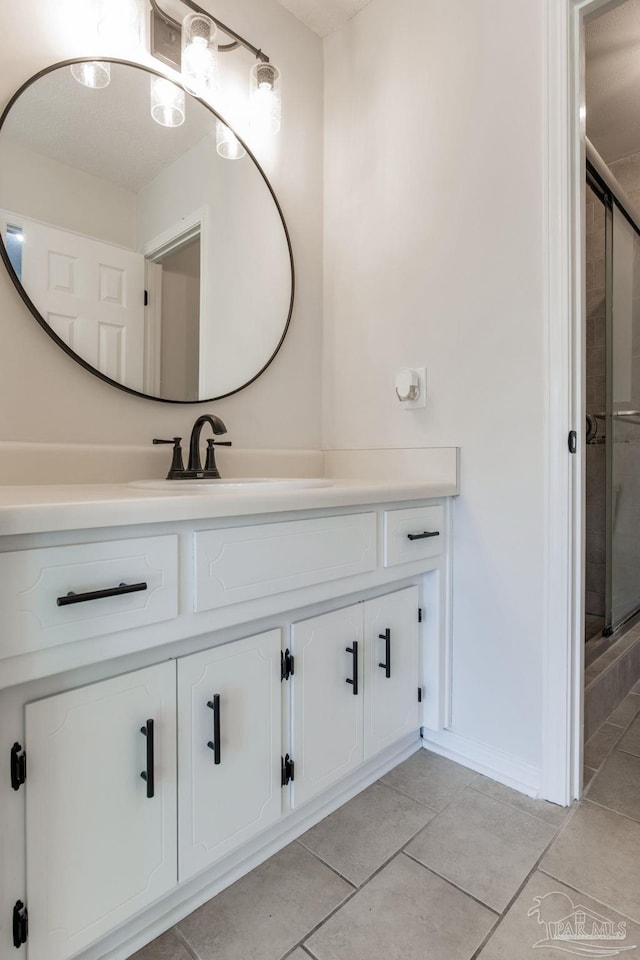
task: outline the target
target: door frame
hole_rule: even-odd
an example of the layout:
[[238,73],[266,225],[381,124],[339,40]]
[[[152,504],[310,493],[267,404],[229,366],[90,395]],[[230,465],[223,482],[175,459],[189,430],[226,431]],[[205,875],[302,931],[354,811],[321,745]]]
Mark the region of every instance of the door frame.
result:
[[[210,316],[210,290],[204,279],[207,275],[208,264],[212,263],[211,242],[208,212],[206,206],[195,210],[167,228],[144,244],[142,252],[146,260],[152,263],[157,263],[166,255],[176,251],[197,237],[200,242],[200,345],[198,395],[200,400],[207,399],[203,395],[203,386],[207,362],[206,351],[202,351],[202,339],[206,332],[206,326],[203,326],[203,318]],[[159,363],[161,343],[161,316],[155,312],[148,315],[149,323],[149,336]]]
[[[545,482],[546,519],[545,532],[545,627],[543,645],[543,724],[541,796],[566,806],[582,793],[584,635],[585,451],[583,425],[585,421],[586,314],[584,298],[585,203],[584,62],[584,22],[587,17],[616,7],[625,0],[547,0],[545,7],[546,84],[545,99],[546,124],[545,217],[545,345],[547,378],[544,384],[547,439]],[[578,432],[578,455],[569,454],[567,441],[570,430]]]

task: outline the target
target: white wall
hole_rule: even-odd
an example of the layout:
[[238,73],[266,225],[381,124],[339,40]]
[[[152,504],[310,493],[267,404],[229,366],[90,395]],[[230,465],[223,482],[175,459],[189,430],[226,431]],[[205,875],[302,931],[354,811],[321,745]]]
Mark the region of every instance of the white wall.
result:
[[257,167],[249,157],[230,162],[217,156],[215,129],[171,164],[138,192],[138,250],[148,253],[157,248],[158,238],[166,242],[181,231],[180,223],[200,213],[202,219],[202,253],[204,263],[209,265],[202,275],[203,318],[200,342],[200,393],[191,395],[207,397],[224,395],[254,378],[275,352],[281,339],[290,309],[291,287],[290,257],[285,234],[276,205]]
[[136,195],[102,178],[94,176],[35,152],[13,141],[3,139],[0,157],[0,208],[61,228],[132,249],[136,249]]
[[[283,129],[274,154],[261,156],[289,224],[296,259],[298,295],[291,331],[278,357],[267,373],[244,392],[214,405],[174,406],[132,397],[105,384],[71,361],[42,331],[22,303],[4,270],[0,270],[0,319],[4,348],[0,355],[0,440],[147,444],[155,436],[187,435],[196,416],[212,409],[225,420],[234,443],[243,447],[315,448],[320,444],[320,415],[322,311],[322,171],[323,71],[321,42],[273,0],[215,0],[215,14],[266,50],[283,71]],[[99,48],[96,30],[96,0],[27,0],[19,4],[4,4],[1,46],[0,102],[4,105],[19,85],[45,66],[73,56],[120,55],[124,51]],[[253,58],[240,53],[229,55],[238,69],[247,75]],[[141,49],[139,59],[152,62]]]
[[[374,0],[347,27],[326,40],[325,255],[325,447],[334,448],[461,446],[463,493],[455,508],[453,732],[537,767],[541,761],[543,458],[543,117],[544,63],[542,1],[524,0]],[[407,413],[394,397],[393,382],[398,367],[425,364],[429,367],[428,410]]]

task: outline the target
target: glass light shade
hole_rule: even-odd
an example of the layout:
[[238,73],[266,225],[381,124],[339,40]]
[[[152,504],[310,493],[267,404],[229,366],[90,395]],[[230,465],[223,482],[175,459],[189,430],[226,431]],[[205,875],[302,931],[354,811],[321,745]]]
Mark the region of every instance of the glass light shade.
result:
[[182,125],[185,120],[185,91],[164,77],[151,76],[151,115],[158,124],[168,127],[176,127]]
[[111,79],[111,63],[100,61],[90,61],[71,65],[70,70],[72,75],[76,81],[85,86],[92,89],[100,89],[108,86]]
[[251,128],[259,134],[266,135],[273,135],[278,133],[281,127],[281,75],[279,69],[268,63],[257,62],[251,69],[250,78],[250,118]]
[[197,96],[203,97],[216,91],[217,83],[218,51],[218,32],[214,21],[207,17],[199,14],[189,14],[184,18],[182,26],[182,45],[181,64],[183,83],[187,90]]
[[129,49],[134,49],[139,46],[141,35],[141,23],[140,0],[100,0],[98,29],[101,37],[116,48]]
[[218,119],[216,127],[216,140],[217,152],[222,158],[232,160],[241,159],[246,156],[246,151],[232,130]]

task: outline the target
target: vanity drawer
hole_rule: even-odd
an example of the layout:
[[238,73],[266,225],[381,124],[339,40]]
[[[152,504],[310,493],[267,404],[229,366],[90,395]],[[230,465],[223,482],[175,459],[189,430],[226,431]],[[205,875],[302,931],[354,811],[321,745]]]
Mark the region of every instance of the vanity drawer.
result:
[[377,530],[375,513],[353,515],[257,525],[199,532],[195,534],[195,560],[196,576],[195,611],[199,612],[375,570],[377,566]]
[[443,552],[445,536],[444,517],[444,508],[440,505],[408,509],[388,511],[384,513],[384,566],[389,567],[438,556]]
[[0,640],[0,659],[32,651],[176,618],[178,610],[177,593],[178,543],[175,536],[156,537],[53,547],[0,554],[0,607],[3,613]]

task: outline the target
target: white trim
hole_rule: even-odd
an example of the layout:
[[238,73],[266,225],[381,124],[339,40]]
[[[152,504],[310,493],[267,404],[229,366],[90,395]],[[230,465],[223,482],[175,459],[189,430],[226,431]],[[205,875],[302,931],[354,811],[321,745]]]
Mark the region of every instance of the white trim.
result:
[[200,328],[198,390],[200,400],[206,399],[212,391],[205,385],[209,363],[208,338],[211,339],[211,324],[206,321],[212,314],[211,293],[209,284],[205,282],[211,261],[211,239],[209,225],[209,207],[202,207],[185,216],[146,243],[143,248],[143,253],[146,259],[155,262],[177,250],[190,241],[199,237],[200,243],[200,303],[199,308]]
[[169,929],[279,851],[420,749],[421,741],[412,734],[361,767],[334,787],[308,803],[301,810],[284,813],[278,823],[222,860],[212,868],[179,886],[169,895],[159,901],[81,954],[82,960],[100,960],[107,957],[111,960],[124,960]]
[[44,220],[39,220],[33,217],[27,216],[3,209],[0,209],[0,223],[7,225],[21,226],[24,222],[36,224],[50,229],[57,230],[78,237],[107,245],[116,249],[126,251],[132,253],[140,252],[132,246],[116,243],[109,239],[104,239],[98,236],[92,235],[75,230],[59,224]]
[[574,269],[572,241],[572,212],[570,166],[571,95],[569,85],[571,0],[548,0],[546,13],[547,83],[546,97],[548,166],[545,179],[546,193],[545,253],[546,261],[546,317],[545,340],[548,376],[545,393],[547,445],[545,480],[546,521],[545,528],[545,620],[543,644],[542,797],[564,805],[570,802],[573,789],[572,755],[574,747],[572,734],[573,666],[573,644],[571,638],[573,581],[572,547],[575,532],[574,519],[573,459],[567,450],[568,430],[577,428],[573,417],[572,374],[572,292]]
[[162,305],[162,266],[145,258],[145,286],[148,296],[148,302],[145,308],[145,354],[144,393],[152,395],[159,395],[161,387]]
[[[546,0],[547,83],[546,114],[547,145],[545,250],[546,266],[546,348],[547,359],[546,422],[548,440],[545,476],[546,523],[545,528],[545,631],[543,643],[543,730],[541,796],[564,805],[581,796],[582,778],[584,621],[584,491],[585,455],[582,441],[584,417],[585,326],[583,293],[585,164],[584,132],[579,118],[584,87],[582,30],[585,17],[617,6],[625,0]],[[580,457],[567,454],[566,437],[571,428],[578,432]]]
[[201,235],[206,217],[206,208],[199,208],[170,226],[154,237],[143,245],[142,252],[146,259],[156,262]]
[[529,796],[534,797],[540,796],[541,772],[539,768],[502,751],[470,739],[462,737],[449,731],[436,732],[424,729],[423,734],[423,748],[453,761]]

